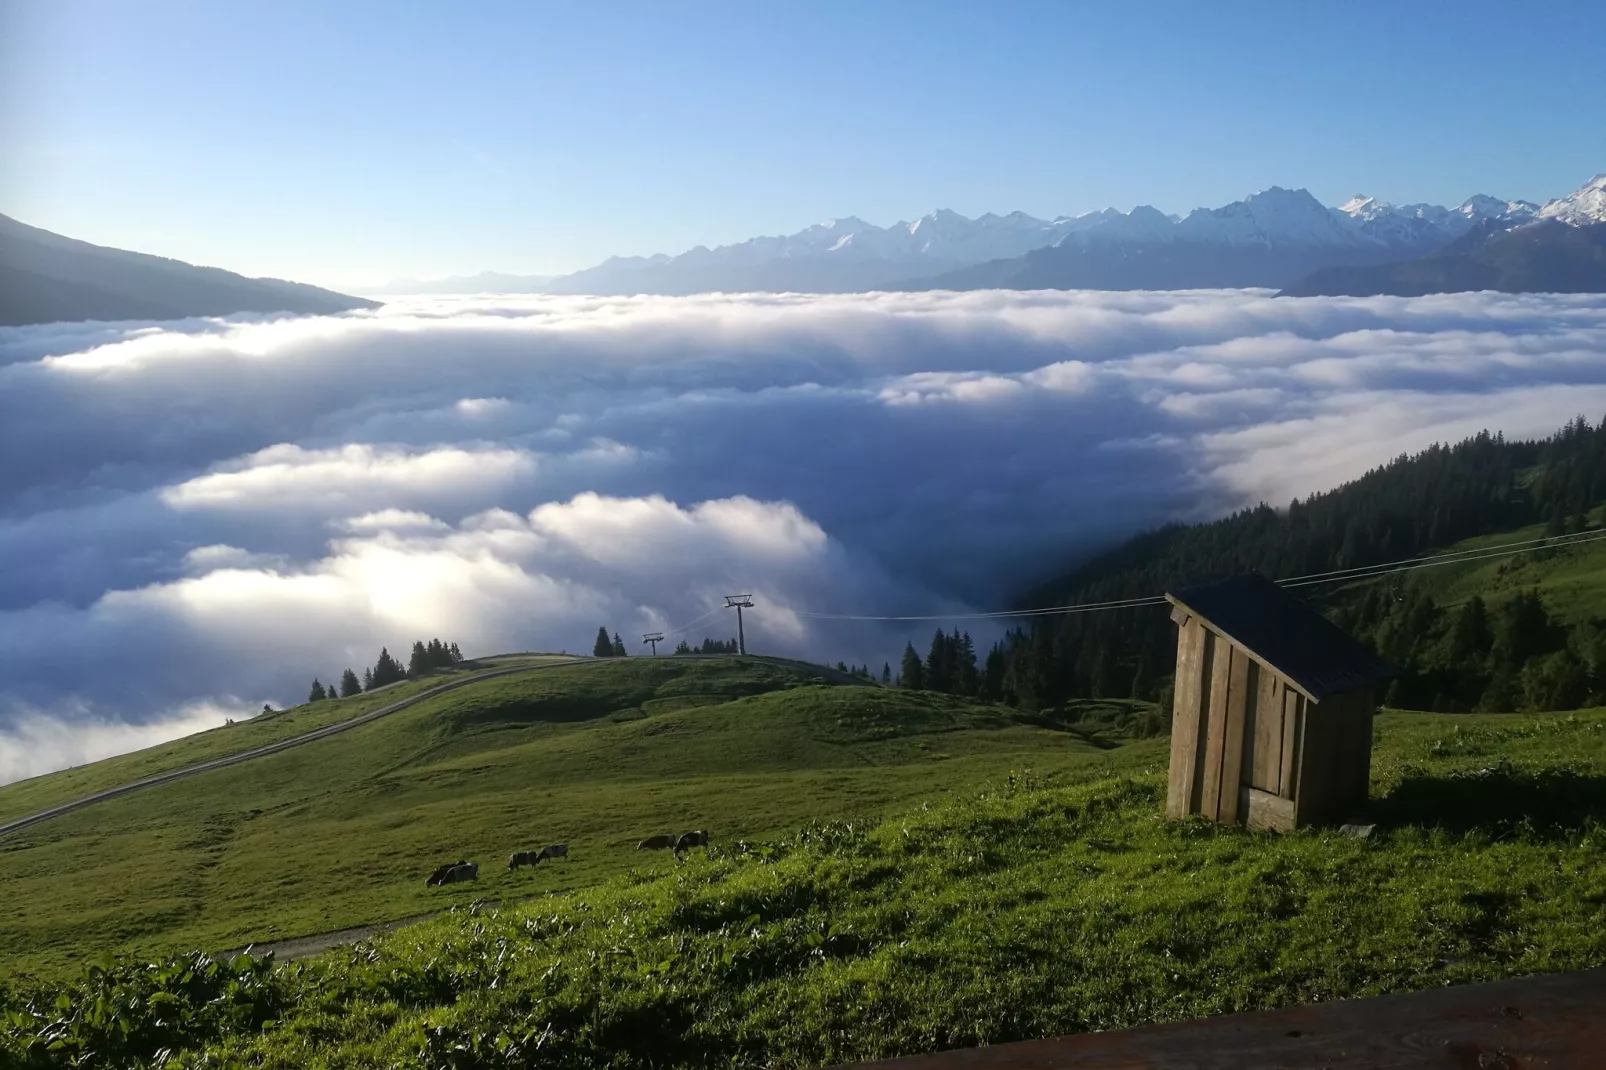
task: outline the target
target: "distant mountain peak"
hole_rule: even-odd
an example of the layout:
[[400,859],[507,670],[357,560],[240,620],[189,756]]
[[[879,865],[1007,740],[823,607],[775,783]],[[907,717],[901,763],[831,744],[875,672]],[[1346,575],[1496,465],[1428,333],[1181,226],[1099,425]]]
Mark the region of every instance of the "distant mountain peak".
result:
[[1539,210],[1539,206],[1523,200],[1505,200],[1484,194],[1476,194],[1457,206],[1454,211],[1473,221],[1494,220],[1511,223],[1524,222],[1534,217]]
[[1606,172],[1602,172],[1568,196],[1550,202],[1537,212],[1538,218],[1551,219],[1574,226],[1582,226],[1606,223]]
[[1244,199],[1245,203],[1290,203],[1309,204],[1325,209],[1309,191],[1302,187],[1292,189],[1274,185],[1250,195]]
[[1178,235],[1188,240],[1240,244],[1340,245],[1361,243],[1368,240],[1347,215],[1323,205],[1307,190],[1273,186],[1222,207],[1196,209],[1175,225]]

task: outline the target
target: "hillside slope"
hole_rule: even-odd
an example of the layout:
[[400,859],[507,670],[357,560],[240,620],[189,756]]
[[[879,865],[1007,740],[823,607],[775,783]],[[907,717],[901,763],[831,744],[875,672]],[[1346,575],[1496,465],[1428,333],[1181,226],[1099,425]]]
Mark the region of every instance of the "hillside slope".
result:
[[[225,947],[406,917],[483,896],[519,896],[579,887],[640,865],[673,865],[667,858],[633,849],[644,836],[705,827],[717,843],[777,833],[812,818],[874,814],[895,803],[950,793],[1024,765],[1043,770],[1103,767],[1111,750],[1061,726],[1023,721],[1011,711],[947,696],[824,683],[825,674],[751,659],[635,658],[546,669],[477,683],[316,743],[95,805],[0,839],[0,969],[55,969],[90,950]],[[508,875],[501,867],[510,852],[555,842],[571,844],[570,860]],[[425,890],[422,879],[437,863],[460,857],[482,864],[478,884]],[[27,795],[27,809],[46,799],[57,774],[0,790],[0,806],[17,809],[11,795]],[[292,713],[326,715],[320,703]],[[75,796],[81,783],[54,790]]]
[[377,307],[377,303],[304,284],[274,279],[254,279],[216,268],[196,266],[176,260],[97,245],[58,235],[0,215],[0,326],[90,320],[169,319],[250,312],[325,313]]
[[242,957],[221,965],[199,957],[91,968],[69,983],[0,982],[0,1058],[53,1060],[91,1050],[108,1065],[146,1065],[162,1047],[179,1053],[178,1066],[307,1067],[809,1067],[1602,965],[1606,959],[1601,903],[1606,894],[1606,711],[1564,716],[1382,716],[1372,774],[1376,834],[1365,840],[1313,829],[1286,836],[1163,818],[1163,751],[1088,783],[1059,787],[997,772],[988,791],[906,811],[878,824],[812,821],[773,841],[735,845],[527,905],[460,911],[344,951],[278,969]]
[[897,288],[904,290],[1043,289],[1090,289],[1109,290],[1285,287],[1318,269],[1335,265],[1373,264],[1398,258],[1403,250],[1393,247],[1347,244],[1228,245],[1199,241],[1152,242],[1080,244],[1070,242],[1029,252],[1018,258],[995,261],[907,283]]
[[[1077,564],[1023,600],[1025,606],[1048,606],[1156,597],[1167,590],[1253,570],[1278,580],[1339,570],[1368,569],[1471,545],[1465,540],[1575,534],[1606,522],[1606,426],[1578,418],[1547,439],[1518,441],[1485,432],[1454,445],[1438,445],[1379,467],[1354,481],[1276,509],[1264,504],[1211,522],[1167,525]],[[1132,696],[1162,700],[1175,658],[1175,631],[1162,604],[1142,608],[1042,617],[1005,637],[985,658],[984,695],[1029,709],[1049,707],[1072,696]],[[1529,574],[1549,617],[1542,622],[1532,605],[1520,607],[1528,622],[1491,620],[1476,644],[1460,646],[1458,672],[1467,678],[1521,675],[1531,660],[1541,676],[1551,670],[1537,665],[1566,646],[1587,666],[1588,689],[1557,707],[1547,688],[1501,688],[1489,696],[1445,697],[1444,710],[1565,708],[1582,704],[1606,704],[1606,648],[1583,629],[1591,615],[1606,615],[1606,602],[1585,603],[1563,614],[1560,599],[1538,571]],[[1415,573],[1367,581],[1380,592],[1364,615],[1346,617],[1339,623],[1370,638],[1388,603],[1381,591],[1396,593]],[[1353,571],[1345,582],[1299,587],[1300,595],[1334,612],[1358,585]],[[1577,556],[1598,569],[1606,541],[1555,551],[1549,568]],[[1432,704],[1436,691],[1412,692],[1413,662],[1403,680],[1399,705]],[[1494,634],[1511,628],[1535,640],[1494,642]]]
[[1436,293],[1488,290],[1507,292],[1606,293],[1606,223],[1571,225],[1556,221],[1545,221],[1512,229],[1480,228],[1443,249],[1415,259],[1383,264],[1323,267],[1283,290],[1279,296],[1373,295],[1418,296]]

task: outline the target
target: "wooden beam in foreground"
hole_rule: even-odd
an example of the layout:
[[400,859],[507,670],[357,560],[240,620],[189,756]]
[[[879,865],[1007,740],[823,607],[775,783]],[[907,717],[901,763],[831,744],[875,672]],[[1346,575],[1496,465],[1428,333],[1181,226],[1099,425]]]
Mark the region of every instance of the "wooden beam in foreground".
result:
[[1234,1015],[1125,1030],[937,1053],[860,1065],[861,1070],[1247,1070],[1341,1068],[1388,1070],[1547,1070],[1606,1067],[1606,967],[1579,973],[1544,975],[1506,981]]

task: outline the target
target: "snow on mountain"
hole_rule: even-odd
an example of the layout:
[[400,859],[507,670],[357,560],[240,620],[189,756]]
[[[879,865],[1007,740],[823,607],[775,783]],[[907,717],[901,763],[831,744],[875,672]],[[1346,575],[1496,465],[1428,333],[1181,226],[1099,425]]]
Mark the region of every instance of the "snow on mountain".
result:
[[1539,211],[1539,206],[1530,202],[1518,200],[1508,201],[1478,193],[1452,210],[1475,223],[1490,220],[1514,223],[1526,222],[1534,218]]
[[1448,244],[1478,224],[1492,219],[1513,225],[1532,219],[1538,207],[1523,201],[1508,201],[1478,193],[1453,209],[1424,203],[1397,206],[1367,196],[1356,196],[1336,210],[1353,219],[1365,235],[1390,245],[1421,247]]
[[1412,252],[1453,241],[1476,223],[1490,218],[1518,222],[1531,218],[1537,207],[1525,202],[1500,200],[1480,194],[1454,209],[1428,204],[1394,205],[1361,195],[1336,208],[1326,207],[1307,191],[1273,187],[1219,208],[1198,208],[1180,220],[1143,205],[1126,215],[1112,209],[1083,218],[1089,224],[1074,229],[1059,244],[1108,241],[1153,242],[1179,241],[1243,245],[1330,247],[1386,246]]
[[1557,221],[1574,226],[1581,226],[1606,223],[1606,173],[1601,173],[1568,196],[1551,201],[1537,212],[1538,218]]
[[911,221],[902,221],[883,228],[854,217],[829,220],[787,236],[765,236],[711,250],[698,248],[699,259],[714,259],[733,264],[780,258],[834,256],[843,259],[928,260],[939,263],[964,262],[1015,256],[1058,239],[1072,220],[1046,221],[1018,212],[1005,216],[989,214],[973,220],[945,208]]
[[1122,213],[1113,208],[1078,218],[1077,222],[1084,224],[1073,228],[1058,244],[1075,243],[1079,244],[1123,242],[1142,243],[1167,242],[1174,240],[1177,218],[1166,215],[1149,205],[1139,205],[1129,213]]
[[1392,245],[1416,247],[1449,242],[1471,225],[1466,219],[1441,206],[1426,204],[1396,206],[1367,196],[1356,196],[1336,210],[1352,219],[1362,233],[1373,239]]
[[1304,189],[1290,190],[1275,186],[1244,199],[1216,209],[1197,208],[1176,225],[1178,236],[1188,240],[1232,244],[1284,244],[1317,245],[1353,244],[1363,240],[1350,218],[1323,205]]

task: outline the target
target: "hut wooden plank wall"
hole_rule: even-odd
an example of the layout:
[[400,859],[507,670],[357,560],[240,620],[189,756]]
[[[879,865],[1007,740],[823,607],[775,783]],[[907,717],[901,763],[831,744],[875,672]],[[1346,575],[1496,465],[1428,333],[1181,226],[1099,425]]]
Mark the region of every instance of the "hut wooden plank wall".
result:
[[1365,803],[1368,789],[1375,684],[1393,672],[1382,660],[1288,592],[1256,574],[1167,595],[1179,630],[1167,812],[1172,819],[1197,814],[1217,821],[1286,830],[1308,824],[1342,820]]

